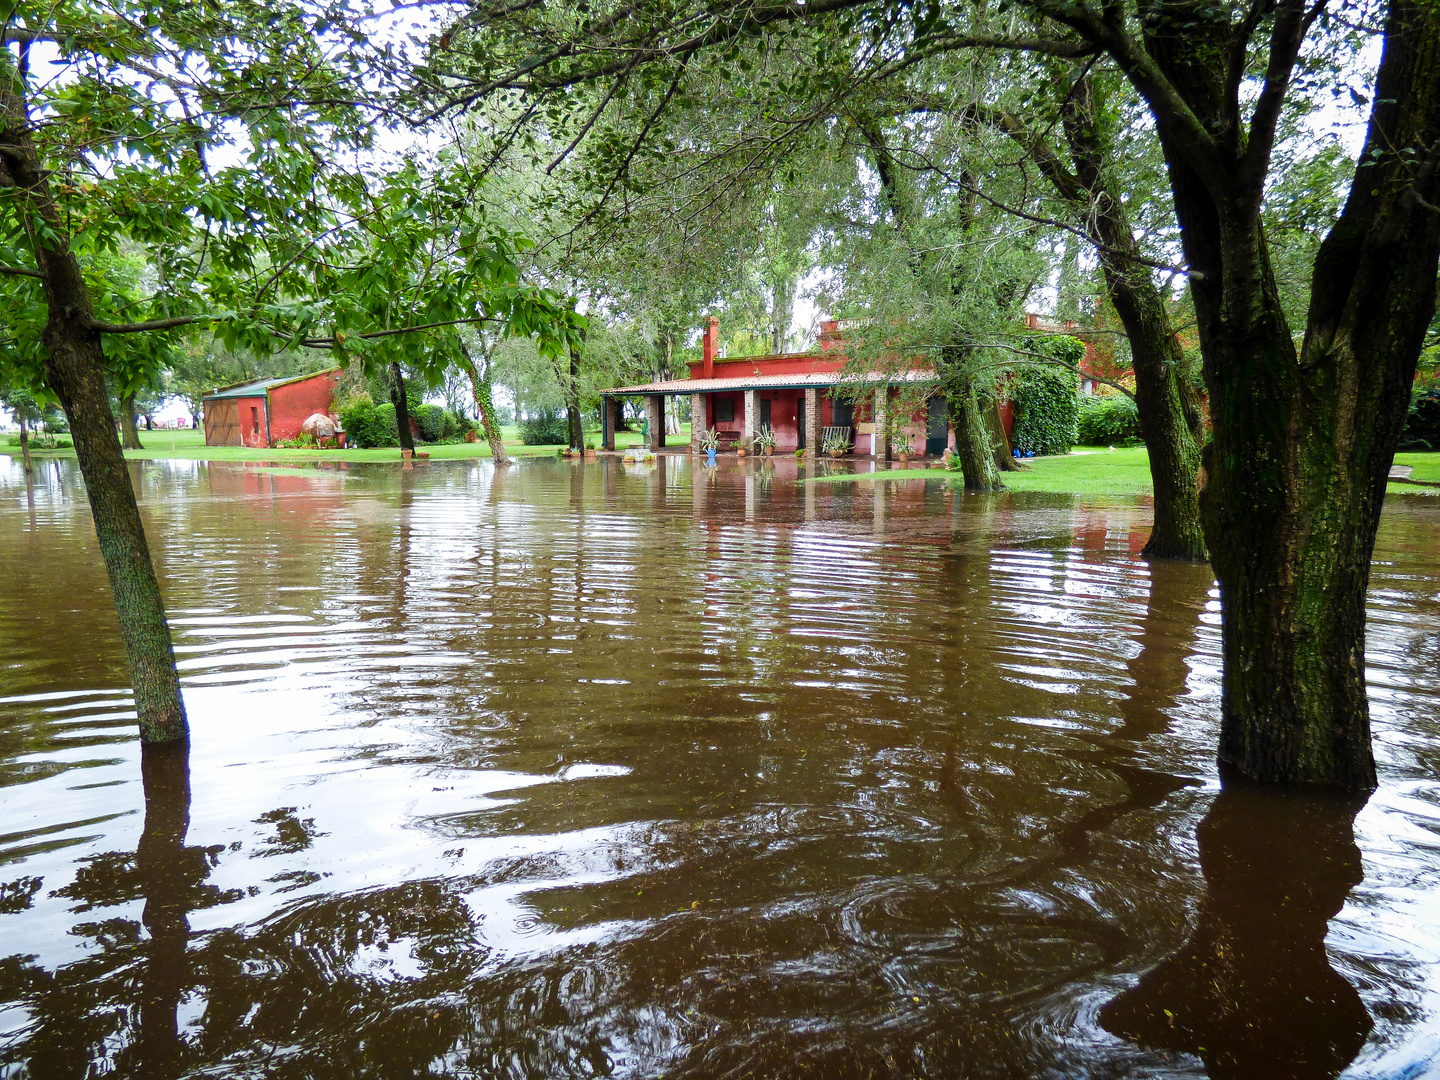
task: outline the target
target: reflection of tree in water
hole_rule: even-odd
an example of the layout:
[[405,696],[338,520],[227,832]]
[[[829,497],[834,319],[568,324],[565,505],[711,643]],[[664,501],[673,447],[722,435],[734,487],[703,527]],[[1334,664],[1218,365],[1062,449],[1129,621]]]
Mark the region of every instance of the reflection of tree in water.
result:
[[1354,799],[1306,790],[1268,790],[1229,781],[1196,831],[1206,888],[1196,928],[1186,945],[1101,1009],[1101,1024],[1113,1033],[1151,1047],[1200,1055],[1213,1078],[1333,1078],[1355,1058],[1373,1024],[1354,987],[1330,966],[1324,942],[1328,920],[1340,910],[1350,889],[1363,879],[1361,856],[1353,837],[1353,821],[1360,805]]
[[186,747],[173,750],[147,749],[141,762],[146,805],[143,832],[135,853],[112,852],[93,857],[78,871],[75,881],[56,894],[78,902],[72,910],[80,913],[144,900],[140,922],[118,917],[76,926],[76,931],[95,940],[95,954],[53,973],[27,964],[23,957],[12,957],[0,964],[0,1000],[25,1000],[37,1022],[26,1041],[0,1054],[0,1063],[27,1061],[30,1076],[89,1076],[93,1063],[111,1057],[116,1074],[161,1079],[181,1074],[186,1050],[178,1028],[177,1008],[194,981],[188,949],[190,912],[228,902],[239,896],[205,883],[221,847],[186,846],[190,809],[189,767]]

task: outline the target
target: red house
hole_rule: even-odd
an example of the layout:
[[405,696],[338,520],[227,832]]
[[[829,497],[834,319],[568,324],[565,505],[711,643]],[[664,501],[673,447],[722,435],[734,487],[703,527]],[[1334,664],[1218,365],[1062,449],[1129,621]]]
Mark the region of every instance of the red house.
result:
[[926,408],[911,415],[895,432],[900,440],[909,440],[914,452],[938,457],[953,441],[946,403],[933,368],[922,364],[899,372],[859,374],[846,370],[842,333],[865,320],[823,322],[818,351],[726,359],[718,356],[718,318],[711,317],[705,330],[701,362],[690,365],[690,378],[602,390],[603,446],[613,450],[622,396],[646,397],[650,448],[663,449],[663,398],[674,394],[691,396],[691,449],[697,451],[707,429],[715,429],[724,447],[750,441],[765,427],[775,431],[777,452],[803,449],[818,453],[827,429],[836,429],[852,446],[855,453],[886,458],[903,447],[889,445],[885,435],[890,406],[903,385],[932,387]]
[[254,381],[221,388],[203,398],[206,446],[242,446],[269,448],[280,441],[298,438],[305,420],[315,413],[330,414],[341,369],[337,367],[307,375]]

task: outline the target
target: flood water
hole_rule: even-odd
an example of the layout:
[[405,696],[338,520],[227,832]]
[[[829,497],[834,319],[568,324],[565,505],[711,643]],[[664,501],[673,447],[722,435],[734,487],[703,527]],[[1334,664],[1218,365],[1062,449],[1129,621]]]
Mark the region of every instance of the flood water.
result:
[[632,465],[531,460],[497,475],[487,462],[276,470],[228,463],[159,462],[133,466],[170,609],[193,733],[190,757],[140,757],[112,604],[74,462],[45,462],[28,490],[16,460],[0,457],[0,1077],[963,1077],[1420,1077],[1440,1069],[1440,498],[1391,498],[1379,538],[1370,609],[1370,679],[1381,787],[1368,801],[1220,784],[1213,761],[1218,705],[1218,607],[1208,567],[1143,564],[1147,502],[1030,494],[967,497],[938,480],[797,485],[796,462]]

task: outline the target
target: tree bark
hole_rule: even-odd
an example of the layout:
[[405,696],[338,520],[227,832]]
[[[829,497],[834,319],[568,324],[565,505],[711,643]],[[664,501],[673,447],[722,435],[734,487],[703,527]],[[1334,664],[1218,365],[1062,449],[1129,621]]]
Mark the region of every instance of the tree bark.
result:
[[122,448],[128,450],[139,450],[144,449],[139,439],[136,420],[135,399],[133,394],[123,396],[121,400],[122,410],[121,416]]
[[1142,435],[1147,448],[1154,495],[1153,529],[1141,557],[1204,560],[1208,557],[1201,521],[1197,481],[1204,432],[1200,404],[1185,378],[1185,358],[1151,268],[1139,261],[1140,251],[1120,194],[1106,171],[1114,145],[1097,114],[1094,77],[1087,74],[1071,94],[1064,112],[1064,127],[1081,190],[1087,228],[1097,246],[1108,295],[1127,333],[1136,383],[1135,397]]
[[1123,201],[1109,173],[1114,143],[1103,101],[1098,103],[1094,76],[1087,74],[1068,92],[1061,109],[1071,165],[1068,169],[1045,141],[1007,114],[995,114],[992,121],[1028,152],[1055,189],[1076,212],[1087,237],[1096,246],[1108,296],[1123,324],[1130,344],[1136,384],[1135,400],[1148,456],[1154,494],[1153,529],[1141,557],[1204,560],[1207,556],[1200,516],[1197,482],[1204,431],[1200,406],[1184,375],[1184,357],[1152,268],[1144,264]]
[[[572,346],[569,352],[569,362],[568,377],[565,381],[565,397],[567,409],[567,427],[570,449],[578,451],[583,450],[583,429],[579,396],[579,373],[578,350]],[[663,433],[663,415],[661,421]]]
[[1440,215],[1422,210],[1435,202],[1437,142],[1440,138],[1440,11],[1418,0],[1391,0],[1367,140],[1346,207],[1317,255],[1305,341],[1298,357],[1280,306],[1260,217],[1264,175],[1248,151],[1258,137],[1223,139],[1233,127],[1222,80],[1227,50],[1203,52],[1188,7],[1167,4],[1147,26],[1147,46],[1194,116],[1222,136],[1199,149],[1189,120],[1156,107],[1195,301],[1215,434],[1203,457],[1208,481],[1199,504],[1221,594],[1224,669],[1219,757],[1245,775],[1267,781],[1324,783],[1360,791],[1376,784],[1364,680],[1365,602],[1371,555],[1390,465],[1403,422],[1422,338],[1434,310]]
[[506,452],[500,427],[496,422],[490,384],[487,377],[483,377],[463,341],[458,343],[461,363],[470,381],[481,425],[490,447],[494,464],[508,464],[510,460]]
[[973,379],[965,378],[947,395],[951,420],[955,434],[955,450],[961,464],[964,488],[973,491],[994,491],[1003,490],[987,428],[987,422],[979,403]]
[[22,454],[23,471],[27,474],[33,473],[33,463],[30,450],[28,430],[23,412],[18,406],[15,410],[19,426],[19,435]]
[[402,450],[414,453],[414,444],[403,375],[398,361],[392,361],[390,368],[390,396],[395,409],[399,443]]
[[992,406],[984,411],[995,467],[999,472],[1020,471],[1020,466],[1013,456],[1013,450],[1000,413],[1000,402],[992,397]]
[[104,376],[105,362],[99,334],[93,329],[93,304],[78,263],[69,249],[64,217],[56,205],[33,140],[25,107],[12,85],[1,88],[0,186],[13,187],[48,228],[33,249],[43,280],[49,317],[41,338],[46,351],[43,368],[47,384],[59,398],[70,425],[77,458],[85,482],[100,551],[107,570],[129,666],[142,744],[187,741],[188,727],[163,601],[119,439]]

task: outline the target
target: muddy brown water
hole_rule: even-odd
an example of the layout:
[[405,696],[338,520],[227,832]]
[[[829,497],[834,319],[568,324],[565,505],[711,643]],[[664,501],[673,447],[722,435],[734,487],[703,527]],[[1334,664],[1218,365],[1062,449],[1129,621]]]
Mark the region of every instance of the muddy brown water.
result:
[[1378,538],[1368,656],[1381,789],[1366,801],[1220,785],[1213,762],[1219,682],[1216,592],[1206,567],[1143,564],[1147,502],[1028,494],[965,496],[939,481],[796,485],[798,465],[528,461],[498,476],[487,463],[274,470],[229,463],[159,462],[133,468],[170,609],[194,734],[191,756],[140,759],[111,601],[73,462],[44,462],[28,490],[16,460],[0,458],[0,1077],[529,1077],[1420,1077],[1440,1069],[1440,498],[1392,498]]

